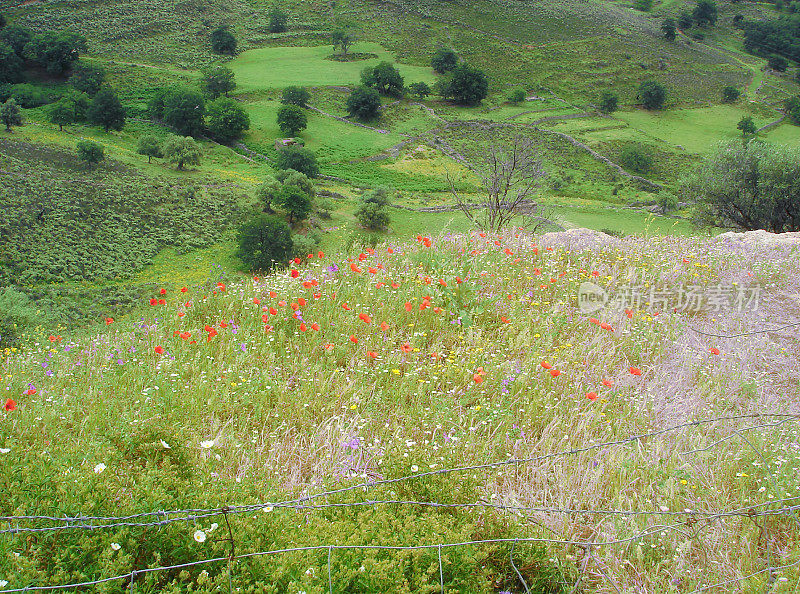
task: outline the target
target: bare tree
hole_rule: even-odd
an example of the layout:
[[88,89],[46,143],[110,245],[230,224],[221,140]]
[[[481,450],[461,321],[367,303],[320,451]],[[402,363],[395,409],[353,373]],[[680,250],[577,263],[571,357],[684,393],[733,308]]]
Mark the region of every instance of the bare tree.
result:
[[474,169],[479,176],[487,197],[486,203],[480,204],[467,202],[460,196],[448,174],[450,188],[458,206],[469,220],[481,228],[493,232],[510,225],[515,219],[524,218],[526,226],[533,224],[536,229],[546,225],[558,225],[540,214],[541,206],[533,202],[532,198],[537,193],[541,181],[546,175],[533,142],[527,138],[516,136],[506,145],[492,144],[485,159],[480,166]]

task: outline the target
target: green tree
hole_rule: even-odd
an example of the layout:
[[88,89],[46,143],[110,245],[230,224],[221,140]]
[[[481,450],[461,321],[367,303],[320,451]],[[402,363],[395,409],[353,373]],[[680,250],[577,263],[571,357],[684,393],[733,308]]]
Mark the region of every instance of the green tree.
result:
[[25,47],[31,40],[33,36],[32,32],[28,29],[17,25],[9,25],[0,30],[0,39],[9,45],[20,58],[24,57]]
[[692,13],[692,19],[698,26],[703,27],[713,26],[716,22],[718,14],[717,4],[712,0],[698,0],[698,1]]
[[446,99],[451,99],[458,104],[471,106],[479,104],[488,95],[488,79],[482,71],[465,63],[461,63],[454,68],[447,79],[440,81],[438,85],[440,94]]
[[618,96],[614,93],[610,91],[604,91],[600,99],[599,111],[604,114],[608,114],[612,113],[618,109]]
[[755,135],[757,129],[753,121],[752,117],[748,116],[743,116],[740,120],[737,125],[737,129],[741,131],[744,138],[746,138]]
[[425,98],[430,95],[431,91],[430,87],[424,82],[416,82],[409,85],[409,92],[414,95],[421,100]]
[[279,109],[277,115],[277,122],[280,129],[284,135],[290,136],[294,136],[300,131],[305,129],[307,125],[307,117],[305,111],[301,108],[295,105],[282,105]]
[[295,86],[290,86],[283,89],[281,103],[289,105],[295,105],[299,107],[305,107],[310,98],[310,94],[305,87]]
[[48,118],[50,122],[59,126],[59,130],[63,131],[63,125],[69,125],[77,121],[77,116],[74,103],[68,99],[63,98],[48,107]]
[[671,18],[663,19],[661,26],[661,30],[665,38],[669,41],[675,41],[677,34],[676,24],[675,20]]
[[42,106],[50,102],[51,95],[43,88],[26,83],[21,83],[11,86],[11,95],[20,107],[28,109]]
[[24,52],[26,57],[43,67],[50,73],[59,74],[69,69],[73,62],[77,61],[80,54],[88,51],[85,37],[74,33],[66,32],[46,31],[39,34],[35,34],[25,46]]
[[[163,122],[176,130],[179,134],[195,136],[201,134],[204,127],[205,102],[201,93],[193,89],[177,87],[168,90],[161,98],[161,118]],[[157,105],[159,101],[155,96],[154,100]]]
[[287,31],[288,15],[275,5],[269,12],[269,31],[272,33],[279,33]]
[[354,36],[350,33],[343,29],[337,29],[332,32],[331,38],[334,50],[340,48],[342,56],[346,56],[349,48],[355,41]]
[[650,172],[654,163],[654,156],[653,151],[649,146],[637,143],[629,143],[623,147],[620,156],[620,160],[623,166],[627,169],[641,174]]
[[6,127],[6,131],[11,132],[12,130],[12,126],[19,126],[23,123],[21,111],[15,100],[11,98],[0,106],[0,120]]
[[121,130],[125,122],[125,111],[119,99],[113,91],[109,87],[105,87],[96,94],[88,108],[87,115],[87,119],[90,123],[101,126],[108,132],[110,130]]
[[172,135],[165,142],[162,149],[164,157],[167,161],[176,165],[178,170],[182,170],[185,165],[192,165],[199,166],[201,157],[200,147],[192,137],[188,136],[180,136]]
[[722,101],[725,103],[733,103],[738,100],[741,94],[739,90],[732,86],[725,86],[722,91]]
[[305,174],[295,170],[290,169],[288,170],[282,170],[277,172],[275,177],[277,181],[284,185],[289,185],[297,187],[302,191],[313,199],[316,194],[314,187],[313,181]]
[[0,41],[0,83],[16,83],[24,79],[22,75],[24,67],[24,61],[14,51],[12,47],[4,41]]
[[785,111],[789,117],[792,123],[796,125],[800,125],[800,96],[796,96],[790,98],[785,101],[784,106]]
[[5,16],[1,13],[0,14],[0,29],[1,29],[6,26],[7,21],[6,20]]
[[234,74],[229,68],[222,66],[217,66],[204,70],[201,87],[213,100],[222,95],[228,96],[229,92],[236,88],[236,83],[234,79]]
[[106,71],[102,68],[79,60],[72,68],[72,74],[68,82],[77,90],[85,93],[91,97],[98,93],[105,81]]
[[261,214],[247,221],[239,230],[237,239],[238,249],[236,255],[243,261],[249,272],[269,272],[277,265],[287,262],[292,255],[293,245],[290,228],[286,222],[278,216]]
[[386,208],[389,204],[388,191],[386,188],[380,187],[372,191],[366,193],[361,197],[360,204],[355,214],[356,218],[364,228],[377,231],[386,229],[390,223],[390,217]]
[[635,9],[643,12],[647,12],[651,10],[652,6],[653,0],[634,0],[634,5]]
[[163,154],[161,144],[158,138],[153,135],[146,135],[138,138],[137,153],[141,155],[148,156],[148,163],[151,163],[153,157],[159,158],[163,157]]
[[78,157],[92,167],[101,161],[105,159],[104,149],[102,145],[91,141],[83,140],[77,142]]
[[272,203],[275,203],[282,186],[277,180],[268,180],[259,185],[256,189],[256,196],[264,205],[264,210],[268,213],[273,213]]
[[682,11],[678,18],[677,24],[679,29],[683,31],[689,29],[693,26],[694,21],[693,20],[692,14],[686,11]]
[[402,97],[404,90],[404,79],[394,65],[386,61],[383,61],[374,67],[368,67],[362,70],[361,75],[362,84],[367,87],[375,88],[379,93],[389,95],[396,97]]
[[244,108],[235,100],[227,97],[220,97],[208,105],[207,114],[207,126],[212,136],[222,142],[228,142],[240,138],[244,132],[250,128],[250,120],[248,115]]
[[316,178],[319,174],[319,168],[316,157],[310,150],[300,147],[290,146],[278,151],[276,162],[276,167],[280,170],[287,170],[291,169],[302,173],[311,178]]
[[220,27],[211,33],[211,41],[212,51],[219,54],[226,54],[231,55],[235,54],[237,46],[237,41],[233,34],[225,27]]
[[442,74],[452,71],[458,64],[458,56],[452,49],[444,48],[439,48],[434,53],[431,59],[431,65],[435,72]]
[[526,92],[522,89],[516,89],[511,92],[508,97],[508,101],[512,104],[515,105],[526,100]]
[[683,182],[682,193],[697,200],[696,219],[699,223],[718,227],[749,230],[765,229],[775,233],[800,231],[800,149],[784,145],[755,142],[732,142],[721,146],[705,159],[698,172]]
[[60,100],[69,102],[72,106],[75,113],[75,119],[78,123],[86,120],[91,101],[89,95],[84,92],[78,91],[74,89],[70,89],[62,96]]
[[661,109],[664,105],[667,95],[666,87],[655,81],[649,80],[641,83],[638,95],[639,99],[646,109],[651,110]]
[[284,184],[275,197],[275,203],[287,212],[290,225],[307,218],[311,211],[311,197],[296,186]]
[[381,103],[378,91],[372,88],[362,86],[354,88],[351,92],[346,102],[346,108],[350,116],[363,120],[370,120],[376,118],[379,114]]

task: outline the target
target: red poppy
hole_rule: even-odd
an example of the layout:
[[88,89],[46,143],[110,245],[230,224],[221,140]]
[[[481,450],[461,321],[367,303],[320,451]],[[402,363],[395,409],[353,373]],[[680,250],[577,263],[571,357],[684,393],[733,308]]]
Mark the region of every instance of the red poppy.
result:
[[165,299],[159,299],[158,302],[159,305],[165,305],[166,303]]
[[290,276],[293,278],[297,278],[299,275],[299,271],[295,269],[292,269],[290,272]]
[[413,306],[410,302],[405,302],[404,306],[406,311],[409,312],[412,310]]
[[551,369],[550,371],[550,375],[554,378],[559,376],[561,373],[559,370],[555,369]]
[[9,398],[5,403],[4,408],[7,412],[11,412],[17,409],[17,404],[13,399]]
[[271,298],[275,298],[277,295],[278,294],[273,291],[270,291],[269,293],[269,297]]
[[632,319],[633,315],[633,311],[629,309],[627,309],[625,310],[626,316],[630,319]]
[[604,379],[603,381],[602,379],[602,384],[607,387],[609,387],[613,385],[613,381],[608,379]]
[[157,299],[153,298],[152,297],[149,301],[149,303],[152,307],[153,306],[157,305]]
[[381,323],[380,327],[382,331],[386,331],[389,329],[389,325],[385,321]]
[[375,359],[378,357],[377,353],[376,353],[372,351],[367,351],[367,356],[370,358]]
[[315,331],[319,331],[320,330],[320,326],[316,323],[312,323],[311,328],[311,329]]
[[409,353],[412,349],[412,348],[408,342],[406,342],[401,346],[401,350],[405,353]]
[[385,283],[381,282],[379,282],[375,285],[377,289],[383,288],[381,287],[385,286]]
[[274,307],[270,307],[269,310],[269,314],[274,316],[275,314],[276,316],[278,312],[277,311]]
[[105,324],[108,325],[112,324],[114,322],[113,318],[109,317],[108,316],[105,320]]
[[596,392],[592,391],[586,394],[586,398],[591,401],[592,401],[596,400],[598,396]]
[[311,253],[307,255],[307,259],[313,259],[314,256],[313,253]]
[[399,288],[399,284],[395,282],[392,282],[391,285],[392,288],[395,289]]
[[351,270],[356,273],[361,273],[362,271],[355,263],[351,263],[350,266]]
[[642,371],[638,368],[634,367],[630,367],[629,370],[631,374],[636,376],[640,376],[642,375]]
[[259,305],[261,303],[260,300],[256,297],[253,298],[253,303],[257,305]]
[[294,263],[299,265],[300,264],[302,260],[298,257],[295,257],[293,261],[294,261]]
[[222,292],[225,292],[226,290],[226,285],[223,283],[218,281],[217,286]]
[[714,355],[719,355],[720,353],[719,349],[715,348],[717,347],[713,347],[709,349],[709,352]]
[[297,302],[300,307],[305,307],[307,302],[306,299],[302,298],[298,298]]
[[185,340],[186,340],[191,337],[191,334],[188,332],[182,332],[181,334],[180,332],[180,337]]
[[387,251],[389,254],[393,254],[394,252],[393,247],[392,249],[391,247],[387,249]]
[[549,363],[545,361],[543,361],[539,364],[545,369],[548,370],[552,368],[552,365]]
[[483,382],[483,377],[479,374],[475,373],[477,374],[473,374],[473,381],[478,384]]
[[349,339],[352,343],[357,344],[358,342],[358,338],[354,335],[350,335]]
[[322,259],[326,256],[325,255],[323,251],[319,251],[318,254],[318,258]]
[[218,333],[215,328],[210,328],[212,329],[208,330],[208,334],[207,341],[210,342],[212,338],[218,335]]
[[164,351],[163,347],[159,346],[158,346],[156,347],[155,348],[155,353],[159,355],[161,355],[165,352]]
[[426,237],[424,238],[423,239],[423,243],[425,247],[431,247],[432,242],[431,242],[430,238]]
[[359,314],[359,318],[366,324],[370,324],[372,320],[371,319],[369,315],[362,313],[363,314]]
[[278,306],[283,307],[285,307],[287,305],[286,301],[282,300],[278,302]]
[[299,327],[299,328],[301,332],[305,332],[307,329],[307,327],[305,323],[301,323]]
[[167,292],[165,288],[161,288],[159,292],[162,295],[166,295]]
[[184,286],[179,290],[183,293],[186,293],[188,290],[188,288]]
[[350,312],[351,308],[347,303],[343,303],[342,306],[343,309]]
[[500,318],[503,323],[510,323],[510,320],[505,316],[501,316],[501,318]]
[[294,311],[297,311],[300,307],[298,303],[294,303],[294,301],[291,305],[291,309]]

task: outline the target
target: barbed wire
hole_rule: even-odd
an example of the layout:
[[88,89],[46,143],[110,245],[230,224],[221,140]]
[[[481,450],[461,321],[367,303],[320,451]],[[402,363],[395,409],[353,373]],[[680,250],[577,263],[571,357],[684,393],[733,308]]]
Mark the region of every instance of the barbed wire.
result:
[[[10,528],[0,530],[0,534],[12,534],[26,532],[44,532],[75,529],[94,530],[121,527],[161,527],[175,522],[196,520],[221,515],[249,513],[267,508],[298,508],[308,502],[334,495],[428,477],[460,472],[491,469],[509,465],[530,463],[562,456],[573,455],[616,445],[622,445],[686,428],[722,421],[766,417],[784,417],[781,421],[745,427],[741,431],[778,426],[795,419],[800,419],[800,413],[750,413],[690,421],[666,428],[624,438],[527,458],[512,459],[476,465],[445,468],[388,479],[375,480],[312,494],[289,500],[243,505],[228,505],[215,508],[194,508],[145,512],[124,516],[69,516],[61,517],[36,515],[0,516],[0,521],[8,523]],[[624,510],[561,510],[543,507],[530,509],[534,511],[561,513],[653,514],[667,514],[663,511],[641,512],[632,512]],[[410,501],[409,504],[437,506],[463,507],[480,505],[487,507],[499,505],[486,503],[452,504]],[[14,527],[13,522],[40,521],[61,522],[61,526],[31,527]],[[334,503],[314,506],[304,506],[303,509],[321,509],[334,506]],[[150,522],[137,522],[133,520],[148,517],[161,518]],[[384,503],[376,500],[373,504]],[[682,453],[691,453],[702,449]],[[714,445],[724,440],[718,440]],[[504,506],[509,509],[514,506]]]
[[717,334],[704,332],[690,326],[689,329],[698,334],[710,337],[721,338],[726,339],[760,334],[773,333],[785,329],[800,326],[800,322],[782,326],[772,329],[767,329],[729,335]]

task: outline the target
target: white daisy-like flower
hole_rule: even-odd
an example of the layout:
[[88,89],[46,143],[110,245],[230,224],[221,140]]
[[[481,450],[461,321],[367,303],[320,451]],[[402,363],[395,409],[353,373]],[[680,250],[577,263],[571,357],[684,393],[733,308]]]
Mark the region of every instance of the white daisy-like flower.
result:
[[195,541],[199,543],[203,543],[206,539],[206,533],[200,529],[196,530],[193,536]]
[[166,449],[171,449],[171,446],[162,439],[160,442],[163,448]]
[[5,587],[9,582],[5,580],[0,579],[0,588]]
[[205,440],[200,443],[201,448],[206,449],[212,448],[214,444],[214,440]]
[[417,472],[419,469],[420,468],[416,465],[412,465],[411,467],[411,471],[413,472]]
[[5,454],[10,452],[11,451],[10,448],[0,448],[0,454]]
[[273,507],[272,505],[264,505],[266,506],[262,507],[262,511],[266,513],[272,512],[274,508]]
[[94,468],[94,472],[98,474],[102,473],[107,467],[104,463],[98,463]]
[[110,545],[111,549],[115,551],[119,551],[121,549],[121,545],[119,543],[113,542]]

